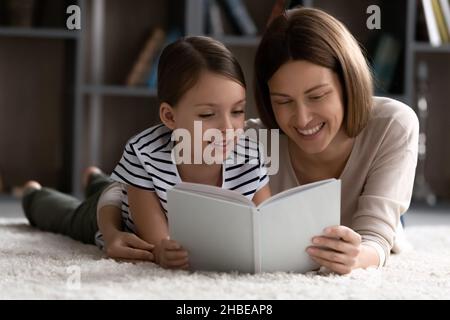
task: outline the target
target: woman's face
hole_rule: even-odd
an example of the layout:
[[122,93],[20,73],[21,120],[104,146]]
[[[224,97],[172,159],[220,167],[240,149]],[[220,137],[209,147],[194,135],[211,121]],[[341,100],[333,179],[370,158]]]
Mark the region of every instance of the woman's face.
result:
[[302,60],[291,60],[281,66],[274,74],[268,82],[272,107],[278,124],[285,134],[304,152],[308,154],[317,154],[325,151],[338,134],[344,134],[342,123],[344,115],[344,111],[341,85],[337,75],[330,69]]
[[[202,153],[208,145],[210,153],[214,157],[218,156],[222,159],[226,158],[233,147],[236,140],[236,130],[244,128],[246,98],[245,89],[243,86],[227,77],[215,73],[204,71],[200,76],[196,84],[184,94],[175,108],[172,108],[174,123],[173,129],[186,129],[190,132],[192,139],[192,149],[202,150]],[[195,133],[194,124],[195,121],[202,126],[201,134],[205,139],[201,139],[201,149],[193,144],[200,142],[198,137],[193,138]],[[218,140],[214,137],[208,137],[204,134],[209,129],[218,129],[222,134],[222,139]],[[227,130],[233,135],[225,135]]]

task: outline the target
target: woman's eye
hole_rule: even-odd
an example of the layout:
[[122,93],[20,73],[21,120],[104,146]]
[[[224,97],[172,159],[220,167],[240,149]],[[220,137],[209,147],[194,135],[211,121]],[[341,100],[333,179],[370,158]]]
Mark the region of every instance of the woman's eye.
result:
[[322,93],[324,94],[313,95],[315,96],[310,96],[311,101],[312,100],[315,100],[316,101],[321,99],[327,95],[327,93]]

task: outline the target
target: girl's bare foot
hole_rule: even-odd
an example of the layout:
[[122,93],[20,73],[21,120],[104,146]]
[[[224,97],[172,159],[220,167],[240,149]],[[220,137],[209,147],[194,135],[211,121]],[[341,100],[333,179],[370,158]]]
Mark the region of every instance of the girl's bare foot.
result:
[[86,188],[90,179],[91,175],[96,174],[102,174],[102,172],[100,168],[93,166],[89,166],[91,167],[86,168],[83,174],[83,178],[82,182],[83,184],[83,188]]
[[41,184],[36,181],[32,180],[31,180],[27,182],[26,182],[24,186],[24,190],[30,189],[34,189],[39,190],[42,188]]
[[28,181],[22,186],[24,187],[19,187],[13,188],[12,193],[15,198],[19,199],[23,197],[28,191],[36,190],[40,190],[42,188],[41,184],[36,181],[32,180]]

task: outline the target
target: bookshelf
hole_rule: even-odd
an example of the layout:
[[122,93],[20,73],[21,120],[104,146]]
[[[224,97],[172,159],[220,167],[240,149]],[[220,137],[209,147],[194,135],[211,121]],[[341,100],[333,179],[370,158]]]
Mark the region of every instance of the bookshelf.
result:
[[52,0],[1,1],[0,6],[0,86],[0,147],[3,155],[0,159],[0,178],[3,182],[6,192],[32,178],[40,181],[44,184],[66,191],[71,191],[72,136],[73,114],[80,99],[79,90],[81,65],[80,59],[81,32],[68,30],[65,25],[66,15],[65,8],[70,4],[82,5],[83,0],[64,1]]
[[[96,163],[107,172],[111,170],[121,155],[124,142],[134,134],[158,122],[158,105],[155,88],[125,86],[125,80],[152,27],[161,26],[167,30],[175,24],[184,35],[208,35],[206,10],[209,0],[136,0],[132,1],[114,0],[75,1],[35,0],[41,6],[40,17],[32,27],[9,26],[3,22],[0,11],[0,68],[5,71],[0,74],[0,114],[5,116],[0,117],[0,147],[4,150],[12,150],[12,159],[1,158],[0,172],[6,185],[18,185],[30,178],[38,179],[46,185],[81,195],[80,177],[83,167]],[[367,49],[369,59],[373,58],[378,41],[385,30],[393,34],[400,43],[401,49],[391,88],[379,94],[403,101],[416,109],[416,64],[424,59],[430,66],[430,95],[430,122],[430,137],[428,175],[439,195],[450,198],[450,167],[445,168],[443,163],[450,163],[450,149],[445,142],[450,139],[446,124],[450,117],[446,103],[450,97],[446,85],[450,82],[450,44],[434,47],[416,36],[418,0],[302,0],[304,6],[321,8],[341,20]],[[275,0],[242,0],[258,31],[255,35],[239,35],[228,32],[222,35],[211,35],[229,47],[241,62],[248,85],[248,117],[257,117],[253,96],[253,58]],[[65,28],[65,8],[71,4],[79,4],[82,14],[82,30],[70,31]],[[382,29],[370,31],[366,27],[366,7],[374,4],[380,6],[382,13]],[[24,141],[20,146],[12,142],[7,133],[16,130],[17,122],[27,129],[17,134],[17,141]],[[25,113],[27,120],[21,119]]]

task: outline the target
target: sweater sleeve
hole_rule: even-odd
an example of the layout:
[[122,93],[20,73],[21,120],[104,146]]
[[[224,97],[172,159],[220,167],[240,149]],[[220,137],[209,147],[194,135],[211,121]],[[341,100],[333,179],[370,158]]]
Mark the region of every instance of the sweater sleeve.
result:
[[363,243],[375,243],[383,249],[386,263],[395,241],[396,230],[402,214],[408,209],[411,199],[417,161],[418,141],[418,130],[419,126],[416,114],[411,109],[404,112],[401,116],[392,120],[384,135],[373,162],[370,167],[362,193],[358,199],[357,210],[352,219],[352,228],[362,236]]

